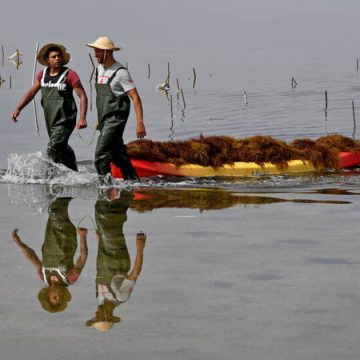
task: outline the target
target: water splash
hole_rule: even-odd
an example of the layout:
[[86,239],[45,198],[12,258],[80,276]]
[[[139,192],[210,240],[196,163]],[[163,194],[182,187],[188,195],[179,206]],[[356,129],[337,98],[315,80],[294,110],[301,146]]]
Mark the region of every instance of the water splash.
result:
[[96,173],[93,161],[83,161],[78,163],[79,168],[78,172],[73,171],[60,164],[55,164],[40,151],[33,153],[18,154],[14,153],[9,155],[7,160],[8,164],[7,170],[0,174],[0,183],[13,184],[39,184],[48,185],[49,192],[63,196],[73,196],[78,197],[79,193],[83,193],[87,188],[96,189],[106,189],[112,187],[130,189],[141,187],[148,188],[159,188],[190,187],[201,188],[205,187],[212,188],[222,188],[235,191],[254,190],[270,190],[320,186],[324,186],[340,184],[355,185],[360,185],[360,170],[343,170],[339,172],[328,172],[305,174],[260,175],[245,177],[207,177],[203,178],[163,177],[144,178],[141,183],[137,182],[111,178],[102,180]]
[[5,173],[1,178],[1,182],[5,183],[20,184],[47,184],[51,185],[74,186],[89,185],[94,184],[97,180],[97,176],[94,170],[91,169],[91,166],[79,166],[79,172],[73,171],[61,164],[57,164],[53,162],[46,156],[42,152],[38,151],[39,152],[20,154],[15,153],[9,154],[7,161],[8,165]]
[[66,171],[61,166],[53,163],[39,151],[34,153],[22,154],[13,153],[9,154],[7,161],[8,165],[6,172],[3,179],[11,183],[45,183],[54,177],[61,176],[61,172]]

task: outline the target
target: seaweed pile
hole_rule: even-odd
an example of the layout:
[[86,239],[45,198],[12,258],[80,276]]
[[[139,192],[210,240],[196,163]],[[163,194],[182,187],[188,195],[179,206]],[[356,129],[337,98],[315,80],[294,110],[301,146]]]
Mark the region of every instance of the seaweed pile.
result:
[[360,151],[360,141],[340,135],[334,134],[312,140],[308,138],[297,139],[289,143],[266,136],[257,136],[241,139],[225,136],[202,136],[182,141],[168,141],[164,142],[147,140],[136,140],[128,144],[128,153],[130,158],[167,163],[172,163],[178,166],[186,164],[195,164],[217,168],[225,164],[232,164],[236,162],[253,162],[258,164],[271,163],[283,168],[287,168],[287,162],[293,160],[301,160],[311,162],[315,168],[339,168],[339,153],[344,151],[351,152]]

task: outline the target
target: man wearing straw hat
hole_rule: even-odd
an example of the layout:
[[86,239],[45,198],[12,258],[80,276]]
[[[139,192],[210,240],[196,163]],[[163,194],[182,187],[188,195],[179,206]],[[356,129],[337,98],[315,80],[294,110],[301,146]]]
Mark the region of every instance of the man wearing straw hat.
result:
[[140,97],[128,71],[123,65],[114,59],[113,52],[121,49],[107,36],[98,37],[95,42],[86,45],[94,49],[95,56],[99,64],[96,70],[96,84],[95,84],[97,95],[96,100],[98,120],[98,127],[100,134],[97,143],[95,155],[95,164],[98,174],[103,175],[109,174],[111,171],[110,163],[112,162],[119,167],[125,180],[139,180],[138,176],[127,154],[127,150],[123,140],[123,134],[130,111],[130,99],[132,100],[136,115],[137,122],[136,131],[136,136],[141,139],[146,136],[146,132],[143,120],[143,112],[142,103]]
[[34,97],[41,88],[42,98],[41,103],[44,110],[44,114],[49,140],[47,148],[47,155],[56,163],[60,163],[77,172],[77,167],[75,153],[68,143],[70,136],[76,126],[77,109],[73,94],[73,89],[80,99],[80,118],[77,124],[77,128],[81,129],[87,126],[86,116],[87,110],[87,97],[80,80],[76,72],[64,66],[70,61],[70,55],[62,44],[49,43],[43,46],[40,50],[37,57],[38,62],[46,67],[39,72],[33,85],[25,94],[20,101],[12,115],[12,119],[16,122],[21,111]]

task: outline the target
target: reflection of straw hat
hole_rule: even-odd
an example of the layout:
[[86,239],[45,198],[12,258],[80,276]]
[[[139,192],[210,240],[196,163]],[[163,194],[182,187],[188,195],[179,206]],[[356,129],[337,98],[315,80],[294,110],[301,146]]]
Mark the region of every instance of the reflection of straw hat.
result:
[[66,65],[70,60],[70,55],[66,50],[66,49],[63,45],[54,43],[50,43],[45,45],[44,45],[40,50],[37,56],[37,58],[38,62],[42,65],[47,66],[46,55],[47,51],[51,48],[53,47],[58,48],[61,53],[63,62],[63,65]]
[[87,44],[86,45],[90,47],[99,49],[104,50],[110,50],[115,51],[122,50],[122,48],[114,45],[114,43],[110,38],[106,36],[101,36],[103,37],[98,37],[95,41],[95,42]]
[[113,326],[115,324],[112,322],[103,321],[101,322],[96,322],[86,326],[92,327],[98,330],[98,331],[105,332],[109,331]]
[[99,331],[104,332],[108,331],[113,327],[115,323],[119,323],[120,322],[120,318],[116,316],[114,316],[109,319],[107,320],[109,321],[98,320],[95,318],[87,321],[86,324],[87,327],[91,327],[96,329]]
[[116,306],[117,305],[113,302],[105,299],[104,303],[98,306],[94,317],[86,322],[86,327],[92,327],[98,330],[103,332],[107,331],[111,329],[115,323],[119,323],[121,318],[113,315],[113,311]]
[[[51,313],[61,312],[64,311],[68,303],[71,299],[71,295],[67,287],[56,285],[58,286],[45,287],[40,290],[38,296],[39,301],[43,309]],[[56,303],[52,303],[50,300],[50,293],[55,291],[58,295],[60,300]]]

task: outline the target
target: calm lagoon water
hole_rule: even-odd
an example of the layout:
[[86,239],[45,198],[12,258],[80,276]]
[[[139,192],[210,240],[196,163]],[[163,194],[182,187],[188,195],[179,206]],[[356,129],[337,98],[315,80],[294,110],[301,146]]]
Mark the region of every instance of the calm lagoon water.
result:
[[[36,39],[12,35],[11,42],[2,39],[6,57],[1,69],[0,106],[0,202],[1,234],[0,257],[2,300],[0,305],[1,359],[96,359],[100,358],[155,359],[357,359],[359,352],[359,221],[360,169],[338,172],[241,178],[179,179],[156,178],[137,183],[115,182],[112,188],[99,187],[93,165],[96,111],[89,111],[89,128],[73,134],[71,141],[79,161],[80,171],[77,175],[58,166],[51,180],[43,176],[44,152],[47,140],[39,99],[37,103],[40,137],[36,132],[32,105],[24,109],[17,124],[11,123],[10,114],[31,82]],[[225,32],[232,27],[235,14],[231,6],[220,10],[231,19],[216,29],[204,22],[205,30],[189,21],[193,41],[157,46],[150,42],[129,42],[118,58],[128,66],[143,99],[148,138],[166,141],[206,135],[231,135],[239,138],[262,134],[289,141],[302,137],[317,138],[334,132],[358,139],[358,127],[354,123],[351,105],[354,100],[357,119],[360,88],[356,60],[359,55],[354,45],[358,31],[350,28],[355,16],[343,7],[336,12],[331,1],[323,17],[321,0],[312,9],[291,17],[282,25],[262,14],[254,18],[257,29],[251,27],[251,17],[246,19],[241,31]],[[37,294],[44,285],[26,254],[34,254],[42,262],[42,250],[53,232],[65,238],[78,227],[87,228],[88,257],[79,278],[69,289],[71,300],[64,311],[52,314],[41,307]],[[102,278],[97,261],[104,255],[98,238],[115,232],[130,255],[130,271],[135,268],[137,249],[136,234],[141,230],[147,235],[141,271],[130,298],[115,308],[114,315],[122,320],[104,333],[85,324],[95,316],[99,301],[96,296],[96,279]],[[85,42],[93,39],[81,35],[64,37],[73,60],[69,65],[78,72],[88,93],[92,68]],[[6,59],[18,47],[23,53],[23,63],[18,70]],[[166,95],[155,89],[166,79],[169,62],[171,91]],[[124,136],[127,142],[134,139],[135,119],[132,113]],[[28,248],[25,252],[11,239],[14,228]],[[335,26],[338,31],[318,32],[322,24]],[[275,1],[276,17],[287,2]],[[216,10],[209,7],[206,13],[216,23]],[[183,90],[185,103],[177,91],[176,78]],[[81,245],[78,237],[75,259],[79,258]],[[69,204],[60,211],[56,206],[59,201]],[[324,111],[326,90],[328,94],[328,112]],[[291,85],[292,76],[298,83],[294,89]],[[171,21],[165,17],[164,28]],[[299,25],[308,22],[306,30]],[[197,31],[203,36],[196,41]],[[248,104],[243,100],[246,91]]]
[[[358,237],[359,188],[350,184],[335,189],[323,186],[264,189],[237,191],[212,188],[136,187],[112,191],[112,202],[108,190],[91,187],[54,187],[38,184],[1,184],[0,189],[2,227],[1,232],[2,295],[1,350],[5,359],[53,359],[62,358],[95,359],[106,353],[109,358],[125,357],[135,359],[145,356],[150,359],[236,359],[240,356],[249,359],[312,359],[315,354],[321,354],[320,358],[356,358],[359,351],[358,338],[359,274]],[[53,232],[62,230],[58,236],[70,236],[65,224],[87,228],[88,258],[79,279],[69,287],[71,300],[64,312],[50,313],[41,308],[37,295],[44,285],[36,273],[35,267],[11,238],[12,229],[17,228],[22,241],[42,259],[41,250]],[[98,305],[95,282],[101,275],[97,263],[100,252],[95,228],[101,236],[123,233],[131,261],[131,268],[135,267],[136,247],[135,234],[141,230],[147,235],[141,272],[131,297],[116,308],[114,314],[122,319],[105,334],[84,324],[93,318]],[[62,215],[53,207],[54,201],[69,198],[68,219],[56,222],[53,217]],[[107,227],[97,222],[102,215]],[[129,206],[124,220],[124,203]],[[80,255],[80,241],[74,259]]]

